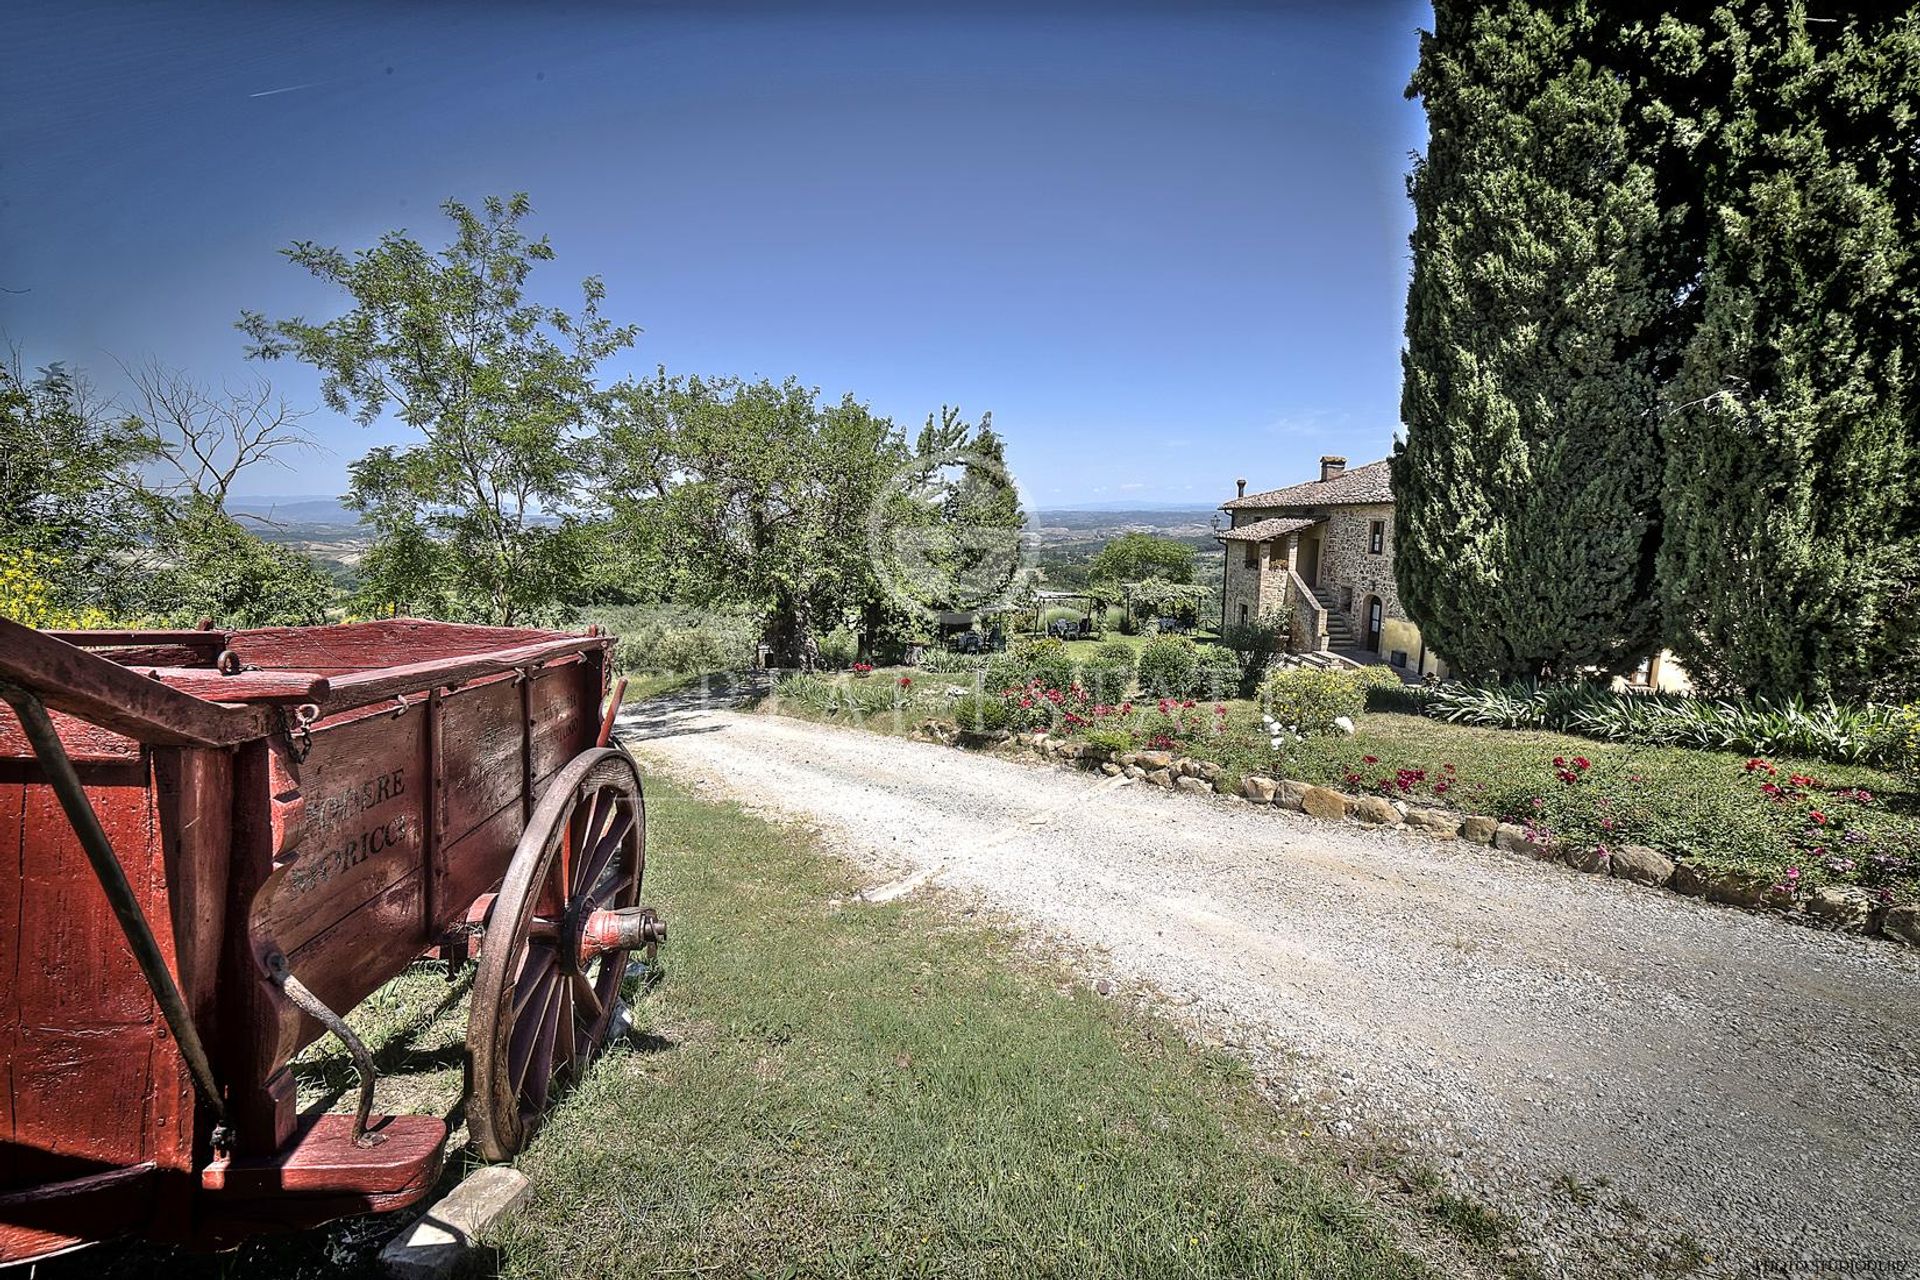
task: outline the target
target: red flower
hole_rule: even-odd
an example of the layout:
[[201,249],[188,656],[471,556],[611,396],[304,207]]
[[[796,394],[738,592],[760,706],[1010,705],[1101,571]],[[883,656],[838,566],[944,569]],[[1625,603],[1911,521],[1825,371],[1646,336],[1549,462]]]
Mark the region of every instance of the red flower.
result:
[[1575,757],[1572,763],[1574,768],[1581,771],[1585,771],[1591,767],[1591,761],[1582,755],[1581,757]]
[[1560,769],[1564,770],[1567,766],[1567,762],[1565,758],[1561,756],[1555,756],[1552,762],[1556,769]]
[[1344,775],[1345,781],[1350,785],[1360,782],[1360,776],[1358,773],[1350,772]]
[[901,676],[898,681],[900,688],[910,688],[912,684],[912,678],[905,676]]
[[1828,822],[1827,816],[1821,810],[1815,809],[1810,811],[1809,816],[1810,820],[1817,824],[1824,825]]
[[1370,765],[1373,764],[1378,763],[1378,757],[1371,755],[1363,756],[1363,762]]

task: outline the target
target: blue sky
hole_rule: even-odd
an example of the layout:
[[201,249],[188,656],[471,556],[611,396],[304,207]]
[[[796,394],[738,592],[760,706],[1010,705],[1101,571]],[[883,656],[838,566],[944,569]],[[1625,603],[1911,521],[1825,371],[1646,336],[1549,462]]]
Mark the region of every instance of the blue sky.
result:
[[[440,200],[526,190],[559,258],[535,277],[542,295],[563,302],[587,273],[606,279],[609,315],[645,329],[625,369],[797,377],[836,398],[845,389],[911,427],[945,402],[992,414],[1031,506],[1124,500],[1219,502],[1242,474],[1258,489],[1306,478],[1324,451],[1363,461],[1384,454],[1396,427],[1409,212],[1403,186],[1409,155],[1425,145],[1420,108],[1402,97],[1426,3],[1274,3],[1259,5],[656,6],[62,4],[12,15],[0,113],[0,330],[29,364],[68,361],[114,392],[122,362],[156,358],[214,381],[248,372],[232,323],[242,307],[322,318],[343,304],[276,254],[296,237],[355,248],[398,226],[437,244]],[[242,482],[249,493],[338,494],[350,460],[399,432],[321,414],[310,420],[326,451]],[[318,405],[313,374],[283,361],[266,370],[294,400]]]

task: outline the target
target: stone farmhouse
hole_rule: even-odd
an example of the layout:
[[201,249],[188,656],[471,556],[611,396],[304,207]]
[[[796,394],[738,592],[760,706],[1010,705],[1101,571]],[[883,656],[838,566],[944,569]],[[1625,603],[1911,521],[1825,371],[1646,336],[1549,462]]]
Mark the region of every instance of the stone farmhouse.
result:
[[1446,665],[1426,650],[1416,625],[1402,611],[1393,575],[1393,510],[1388,461],[1382,460],[1348,469],[1344,457],[1323,456],[1318,480],[1248,495],[1245,480],[1237,481],[1238,496],[1222,504],[1231,526],[1217,535],[1225,547],[1223,624],[1240,623],[1271,612],[1292,617],[1294,651],[1307,655],[1329,655],[1320,662],[1367,663],[1386,661],[1411,679],[1431,672],[1446,677]]
[[[1344,457],[1322,456],[1318,480],[1248,495],[1245,480],[1237,481],[1238,496],[1221,504],[1230,525],[1216,536],[1225,548],[1222,626],[1274,612],[1292,618],[1292,649],[1314,665],[1388,663],[1411,682],[1430,674],[1445,680],[1449,674],[1447,664],[1426,648],[1418,627],[1403,611],[1393,573],[1394,509],[1387,459],[1348,469]],[[1690,682],[1668,653],[1663,652],[1646,661],[1625,684],[1642,688],[1686,690]]]

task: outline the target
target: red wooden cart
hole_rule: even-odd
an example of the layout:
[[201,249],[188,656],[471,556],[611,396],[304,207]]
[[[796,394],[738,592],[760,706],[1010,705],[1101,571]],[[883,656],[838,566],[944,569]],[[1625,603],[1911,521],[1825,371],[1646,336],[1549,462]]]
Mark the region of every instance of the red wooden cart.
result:
[[[437,1116],[372,1116],[373,1062],[339,1017],[425,952],[477,961],[468,1031],[467,1124],[486,1159],[511,1157],[535,1129],[554,1089],[584,1067],[615,1025],[628,954],[665,937],[656,916],[638,904],[645,859],[644,799],[632,759],[606,744],[617,695],[602,716],[609,637],[401,620],[315,628],[47,633],[0,621],[0,797],[0,1265],[128,1232],[216,1248],[252,1233],[407,1205],[432,1189],[441,1170],[448,1126]],[[347,1041],[362,1076],[356,1113],[298,1116],[290,1059],[329,1029]]]

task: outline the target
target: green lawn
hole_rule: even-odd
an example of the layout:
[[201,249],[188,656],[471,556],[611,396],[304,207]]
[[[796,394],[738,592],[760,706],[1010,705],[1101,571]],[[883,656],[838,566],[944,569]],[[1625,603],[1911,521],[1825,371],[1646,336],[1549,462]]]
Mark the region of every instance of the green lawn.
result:
[[505,1275],[573,1277],[586,1258],[623,1257],[620,1274],[960,1276],[1408,1276],[1422,1272],[1391,1244],[1380,1218],[1336,1174],[1295,1164],[1295,1122],[1272,1110],[1233,1060],[1191,1048],[1164,1023],[1132,1013],[1055,968],[1022,958],[1012,939],[919,902],[857,904],[852,874],[799,837],[655,779],[650,786],[651,883],[673,929],[667,981],[641,1005],[641,1043],[608,1057],[520,1161],[538,1189],[533,1204],[499,1238]]

